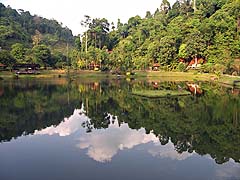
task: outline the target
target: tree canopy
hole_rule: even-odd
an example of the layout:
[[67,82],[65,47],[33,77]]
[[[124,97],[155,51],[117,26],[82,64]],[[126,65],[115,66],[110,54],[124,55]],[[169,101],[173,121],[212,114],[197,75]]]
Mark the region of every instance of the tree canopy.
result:
[[[195,1],[185,0],[178,0],[171,6],[168,0],[163,0],[152,15],[148,10],[145,17],[136,16],[130,17],[127,23],[122,23],[119,18],[116,26],[105,18],[96,18],[86,15],[81,22],[82,26],[85,30],[83,34],[76,37],[72,36],[71,30],[65,27],[63,28],[56,20],[49,20],[35,15],[33,16],[27,11],[21,10],[17,11],[1,4],[1,25],[0,45],[3,49],[10,50],[16,61],[22,59],[13,54],[17,47],[11,46],[17,42],[23,44],[25,49],[41,44],[48,46],[52,53],[57,44],[61,43],[63,47],[57,50],[66,56],[66,41],[71,45],[70,51],[71,57],[71,66],[74,68],[89,68],[91,63],[100,64],[102,69],[106,68],[111,69],[120,69],[124,71],[135,69],[145,69],[152,66],[155,63],[159,63],[164,70],[172,70],[177,69],[180,58],[188,62],[195,58],[200,58],[204,59],[208,66],[215,71],[220,70],[224,73],[233,73],[235,60],[240,58],[240,4],[239,0],[199,0]],[[54,62],[48,64],[53,66]],[[81,63],[81,67],[76,65]]]

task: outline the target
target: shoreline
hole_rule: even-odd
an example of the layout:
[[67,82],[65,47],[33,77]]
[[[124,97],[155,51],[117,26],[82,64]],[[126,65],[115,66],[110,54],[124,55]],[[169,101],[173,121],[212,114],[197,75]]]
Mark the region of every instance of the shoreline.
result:
[[207,73],[187,72],[175,72],[153,71],[134,71],[135,74],[130,76],[124,75],[120,75],[112,74],[109,72],[105,72],[85,70],[70,70],[69,75],[68,75],[66,70],[43,70],[40,74],[32,75],[34,74],[26,75],[20,75],[16,76],[13,72],[7,71],[0,71],[0,79],[1,81],[5,80],[14,79],[37,79],[60,78],[68,78],[74,79],[85,78],[104,79],[108,78],[115,79],[125,78],[128,79],[132,78],[142,80],[155,81],[159,82],[164,81],[174,81],[178,82],[183,81],[204,81],[213,82],[225,85],[235,86],[240,87],[240,76],[223,75],[219,76],[218,76],[214,74]]

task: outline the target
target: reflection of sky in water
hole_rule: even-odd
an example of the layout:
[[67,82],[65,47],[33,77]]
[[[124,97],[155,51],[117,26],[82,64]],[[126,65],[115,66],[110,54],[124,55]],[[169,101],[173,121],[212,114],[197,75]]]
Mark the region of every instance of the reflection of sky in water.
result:
[[216,170],[216,176],[219,177],[219,180],[224,179],[234,179],[232,178],[237,179],[239,180],[240,178],[240,168],[239,164],[235,164],[233,160],[228,161],[230,162],[223,164],[225,165],[218,165],[218,168]]
[[[148,152],[152,155],[156,157],[167,157],[173,159],[183,160],[191,156],[192,154],[186,152],[181,154],[177,153],[174,149],[174,146],[171,142],[164,146],[161,145],[158,138],[155,134],[151,133],[147,134],[144,128],[137,130],[129,128],[128,124],[126,123],[119,125],[117,118],[113,121],[111,117],[110,123],[107,129],[93,129],[91,133],[83,133],[77,140],[79,144],[75,145],[81,149],[88,149],[87,153],[89,157],[99,162],[104,162],[111,161],[112,157],[118,153],[118,151],[126,149],[131,149],[138,145],[150,143],[154,144],[153,148],[149,149]],[[50,135],[57,134],[60,136],[68,136],[79,131],[86,131],[81,125],[85,122],[90,121],[88,117],[84,113],[83,109],[75,110],[72,116],[68,118],[65,118],[65,120],[57,126],[51,126],[44,129],[40,131],[35,131],[35,135],[43,135],[45,134]]]
[[[87,150],[87,155],[91,158],[98,162],[110,162],[114,156],[118,154],[118,152],[127,149],[131,149],[139,145],[148,144],[153,144],[150,146],[146,146],[146,151],[154,157],[159,158],[170,158],[171,160],[175,160],[182,161],[192,157],[193,158],[197,157],[200,158],[200,156],[195,153],[184,152],[180,154],[174,149],[174,145],[170,142],[164,146],[160,144],[159,139],[152,133],[147,134],[144,128],[137,130],[129,128],[128,124],[123,122],[120,126],[116,118],[114,121],[110,120],[111,123],[107,129],[94,129],[89,133],[84,133],[86,131],[82,125],[85,122],[89,122],[90,120],[84,113],[83,106],[82,109],[78,109],[74,111],[73,115],[68,118],[65,118],[65,120],[57,126],[48,127],[40,131],[35,131],[34,135],[52,135],[57,134],[60,136],[69,136],[75,133],[76,143],[76,147]],[[235,178],[240,178],[239,165],[230,160],[229,162],[222,165],[215,165],[215,172],[218,179]],[[209,156],[205,156],[201,158],[210,159]]]

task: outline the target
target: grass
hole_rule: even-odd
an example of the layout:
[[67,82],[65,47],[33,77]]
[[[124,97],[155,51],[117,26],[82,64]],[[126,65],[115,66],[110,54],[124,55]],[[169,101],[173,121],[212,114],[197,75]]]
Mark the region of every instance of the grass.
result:
[[[240,86],[240,83],[237,81],[240,81],[240,77],[238,76],[221,75],[220,77],[214,74],[203,73],[191,72],[172,72],[152,71],[135,71],[135,75],[130,77],[135,77],[133,78],[141,80],[158,81],[156,82],[163,81],[173,81],[177,82],[182,81],[214,81],[214,82],[232,86],[235,85]],[[71,79],[79,79],[88,78],[97,79],[112,78],[116,78],[116,75],[112,75],[111,73],[97,71],[81,70],[70,70],[70,75]],[[29,78],[64,78],[68,77],[67,75],[67,71],[65,70],[41,70],[39,75],[19,75],[19,78],[24,78],[22,79]],[[0,79],[12,79],[16,77],[13,72],[7,71],[0,71]],[[234,82],[238,82],[236,83],[234,85]]]
[[171,97],[176,96],[183,96],[190,95],[191,93],[187,91],[181,91],[165,90],[133,90],[132,93],[133,94],[138,96],[154,98],[156,98]]
[[217,77],[216,75],[212,74],[207,74],[192,72],[171,72],[153,71],[137,71],[136,73],[136,77],[141,78],[147,78],[148,80],[157,81],[161,80],[164,81],[209,81],[212,79]]
[[[66,70],[42,70],[41,69],[40,74],[34,75],[35,74],[23,75],[23,74],[18,76],[18,78],[24,78],[22,79],[31,78],[64,78],[68,77],[67,72]],[[69,72],[69,76],[72,78],[106,78],[110,76],[112,76],[112,77],[114,76],[108,73],[96,71],[78,71],[72,70]],[[0,71],[0,77],[3,79],[9,79],[16,78],[16,76],[13,72],[7,71]]]
[[233,76],[227,75],[223,75],[219,78],[218,82],[221,84],[229,85],[234,86],[239,86],[240,88],[240,76]]

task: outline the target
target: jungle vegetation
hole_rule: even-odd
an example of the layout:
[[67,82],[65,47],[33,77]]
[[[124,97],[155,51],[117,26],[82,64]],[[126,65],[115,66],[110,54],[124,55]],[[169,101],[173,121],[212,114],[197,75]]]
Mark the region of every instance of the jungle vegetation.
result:
[[[154,13],[148,11],[143,18],[137,15],[129,18],[128,23],[121,23],[120,18],[116,25],[103,18],[92,18],[87,14],[81,22],[82,27],[87,29],[83,34],[75,37],[72,36],[71,32],[67,27],[63,28],[54,20],[49,20],[37,16],[33,16],[22,10],[14,10],[1,4],[1,30],[0,45],[2,48],[0,55],[0,63],[10,64],[16,62],[37,62],[52,67],[60,67],[68,65],[75,69],[87,69],[91,68],[90,64],[97,64],[103,70],[117,70],[121,71],[138,70],[146,70],[155,63],[159,63],[161,69],[170,71],[174,70],[183,71],[186,69],[186,64],[178,62],[180,58],[187,62],[195,58],[201,58],[207,61],[202,67],[204,72],[234,73],[239,75],[240,63],[240,0],[177,0],[172,6],[167,0],[163,0]],[[62,51],[55,51],[55,45],[62,41],[69,42],[71,48],[67,54],[65,42],[65,53]],[[67,64],[66,56],[70,58]]]

